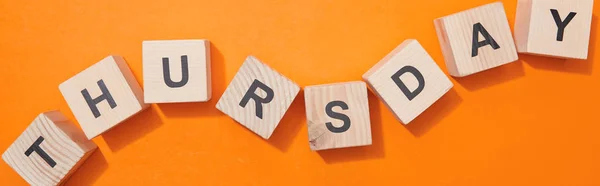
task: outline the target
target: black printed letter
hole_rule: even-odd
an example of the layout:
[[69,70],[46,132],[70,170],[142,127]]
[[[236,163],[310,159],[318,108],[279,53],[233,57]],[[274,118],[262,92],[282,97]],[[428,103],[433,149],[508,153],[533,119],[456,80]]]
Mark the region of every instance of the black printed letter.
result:
[[[250,99],[253,99],[256,105],[256,116],[261,119],[263,118],[262,105],[268,103],[272,101],[274,97],[274,93],[272,89],[258,80],[255,79],[246,93],[239,104],[242,108],[246,106]],[[254,92],[259,88],[266,92],[266,97],[262,98]]]
[[[473,30],[472,51],[472,57],[474,57],[478,55],[478,50],[479,48],[487,45],[491,45],[491,47],[495,50],[500,48],[500,47],[490,34],[486,30],[481,23],[477,23],[473,25]],[[480,42],[479,39],[479,34],[480,32],[485,39],[485,40]]]
[[28,158],[34,151],[44,160],[52,167],[53,167],[57,164],[56,163],[43,149],[41,149],[40,145],[44,140],[44,139],[41,135],[25,152],[25,154]]
[[97,104],[104,100],[106,100],[109,104],[111,108],[115,108],[117,105],[115,101],[104,83],[103,80],[99,80],[97,83],[102,93],[102,95],[101,95],[96,98],[92,99],[87,89],[82,90],[81,92],[83,96],[91,110],[95,118],[97,118],[101,115],[97,107]]
[[186,85],[189,79],[188,64],[187,55],[182,55],[181,58],[182,75],[182,79],[178,82],[173,82],[170,76],[169,59],[168,57],[164,57],[162,58],[163,66],[163,73],[164,81],[166,85],[172,88],[177,88]]
[[333,107],[338,106],[345,110],[349,109],[347,104],[345,102],[341,101],[332,101],[327,104],[325,109],[326,113],[329,117],[342,120],[345,123],[340,127],[338,128],[334,126],[331,122],[327,122],[325,126],[329,129],[328,130],[334,133],[341,133],[347,131],[350,127],[351,123],[350,118],[346,115],[341,113],[337,113],[333,111]]
[[551,13],[558,28],[558,30],[556,40],[559,41],[563,41],[564,30],[566,26],[567,26],[577,13],[575,12],[570,12],[568,16],[566,17],[564,21],[562,21],[558,12],[556,9],[550,9]]
[[[425,85],[425,81],[423,76],[420,72],[419,70],[412,66],[405,66],[391,76],[392,79],[401,90],[408,99],[410,101],[413,99],[424,89]],[[418,86],[412,93],[400,78],[400,76],[404,74],[405,73],[410,73],[414,75],[418,82]]]

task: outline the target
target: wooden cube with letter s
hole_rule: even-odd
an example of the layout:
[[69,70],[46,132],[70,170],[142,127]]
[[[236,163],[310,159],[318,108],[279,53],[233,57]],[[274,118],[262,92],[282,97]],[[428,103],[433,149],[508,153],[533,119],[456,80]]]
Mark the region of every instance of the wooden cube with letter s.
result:
[[265,139],[269,138],[288,109],[300,90],[300,88],[297,84],[252,56],[248,56],[218,102],[216,108],[247,128]]
[[515,39],[518,52],[523,53],[562,58],[587,59],[589,42],[592,20],[593,0],[518,0],[515,28]]
[[503,65],[517,60],[518,56],[503,4],[500,2],[496,2],[440,18],[434,21],[438,37],[442,50],[448,71],[452,76],[461,77],[469,75]]
[[305,102],[308,127],[309,145],[312,150],[320,150],[349,147],[372,145],[371,129],[367,88],[366,83],[357,81],[358,82],[349,82],[311,86],[305,87]]

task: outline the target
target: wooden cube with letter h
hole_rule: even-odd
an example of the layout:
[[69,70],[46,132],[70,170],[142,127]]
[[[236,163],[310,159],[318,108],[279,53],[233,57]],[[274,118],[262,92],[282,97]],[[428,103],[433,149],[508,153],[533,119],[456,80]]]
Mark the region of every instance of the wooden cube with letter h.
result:
[[308,127],[309,143],[311,150],[320,150],[349,147],[371,145],[372,141],[367,88],[365,82],[346,82],[342,83],[309,86],[305,88],[305,102]]
[[59,87],[62,94],[82,128],[86,136],[91,139],[110,129],[130,117],[147,108],[149,105],[144,103],[142,90],[131,71],[122,57],[118,56],[109,56],[62,83]]
[[498,2],[482,6],[437,19],[434,21],[438,37],[445,60],[447,68],[451,76],[461,77],[469,75],[489,69],[512,62],[516,61],[518,57],[510,28],[502,2]]
[[252,56],[248,56],[218,102],[216,108],[244,126],[265,139],[269,138],[290,106],[300,89],[298,85]]
[[159,40],[155,41],[143,41],[143,68],[144,86],[145,90],[144,95],[145,103],[166,103],[189,102],[207,102],[211,97],[210,58],[210,45],[208,40]]
[[453,87],[452,83],[420,44],[415,40],[410,39],[405,41],[401,44],[363,75],[363,79],[394,114],[398,120],[405,124],[409,123],[429,107],[446,93]]
[[523,53],[562,58],[587,59],[588,53],[588,49],[592,20],[593,0],[518,0],[517,11],[515,26],[515,39],[518,52]]
[[91,154],[97,147],[92,141],[87,139],[81,130],[79,129],[62,114],[58,111],[52,111],[40,114],[2,155],[2,159],[24,179],[31,185],[58,185],[63,184]]

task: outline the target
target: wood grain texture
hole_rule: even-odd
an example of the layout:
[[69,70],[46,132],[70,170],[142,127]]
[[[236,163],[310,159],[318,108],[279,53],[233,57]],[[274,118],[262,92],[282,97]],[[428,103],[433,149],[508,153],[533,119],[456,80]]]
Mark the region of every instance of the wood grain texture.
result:
[[[453,87],[452,83],[431,57],[420,44],[417,40],[410,39],[405,41],[397,47],[363,75],[363,79],[376,94],[394,114],[396,118],[404,124],[408,124],[440,98]],[[411,98],[403,93],[392,77],[406,67],[414,67],[423,78],[424,82],[421,90],[416,74],[404,73],[399,78],[403,83],[411,92],[416,94],[416,97]]]
[[[216,108],[263,138],[268,139],[271,135],[297,95],[301,88],[295,83],[263,63],[253,56],[248,56],[245,61],[236,74],[217,103]],[[244,107],[240,106],[242,100],[256,79],[273,90],[273,97],[271,101],[262,105],[262,118],[257,117],[257,107],[254,100],[250,99]],[[267,93],[261,89],[252,92],[262,98],[266,98]]]
[[[109,56],[81,72],[59,85],[60,90],[67,103],[81,126],[88,139],[92,139],[146,108],[150,105],[144,103],[143,98],[143,92],[124,59],[119,56]],[[100,116],[96,118],[85,99],[81,90],[87,89],[91,98],[97,98],[103,94],[98,83],[101,79],[117,105],[113,109],[106,99],[95,104],[99,112]]]
[[[502,2],[496,2],[471,9],[437,19],[434,22],[438,37],[449,73],[453,76],[460,77],[466,76],[512,62],[516,61],[518,57],[513,39],[504,8]],[[500,48],[494,50],[490,45],[484,46],[478,49],[478,55],[472,58],[473,34],[473,26],[478,23],[481,24],[494,39],[499,44]],[[484,38],[479,33],[479,40],[483,42]]]
[[[208,40],[157,40],[155,41],[144,41],[142,45],[143,68],[144,88],[145,88],[144,97],[145,103],[169,103],[192,102],[207,102],[211,97],[210,44]],[[163,58],[167,58],[169,62],[169,76],[165,77],[163,65]],[[166,77],[173,82],[177,82],[181,84],[175,87],[171,87],[166,84]],[[185,58],[186,62],[187,68],[183,68],[182,58]]]
[[[587,59],[589,42],[592,20],[592,15],[594,0],[518,0],[517,11],[515,22],[515,41],[519,53],[523,53],[562,58]],[[558,27],[552,13],[551,8],[557,11],[561,21],[565,21],[571,12],[577,13],[575,15],[566,26],[562,35],[562,41],[557,41]]]
[[[310,86],[305,87],[305,102],[308,128],[309,144],[311,150],[320,150],[349,147],[371,145],[372,141],[367,88],[365,82],[349,82]],[[350,121],[350,126],[345,132],[337,133],[333,132],[326,127],[327,122],[336,127],[342,127],[346,123],[342,120],[333,118],[327,115],[326,106],[333,101],[341,101],[347,104],[348,108],[333,107],[332,111],[346,115]]]
[[[62,114],[58,111],[51,111],[40,114],[2,155],[3,160],[23,178],[31,185],[59,185],[69,178],[70,175],[77,170],[77,169],[97,147],[91,140],[87,140],[83,132],[79,129]],[[34,143],[40,136],[44,139],[38,146],[56,163],[53,167],[43,159],[37,152],[33,152],[28,157],[25,153]]]

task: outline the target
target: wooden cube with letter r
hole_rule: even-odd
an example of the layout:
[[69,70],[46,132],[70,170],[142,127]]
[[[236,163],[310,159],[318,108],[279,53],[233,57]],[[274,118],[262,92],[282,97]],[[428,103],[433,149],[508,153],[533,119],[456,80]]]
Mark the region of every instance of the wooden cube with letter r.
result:
[[309,145],[312,150],[320,150],[349,147],[371,145],[372,141],[367,88],[366,83],[357,81],[358,82],[349,82],[311,86],[305,87],[305,102],[308,127]]
[[440,18],[434,21],[438,37],[442,50],[448,71],[452,76],[461,77],[469,75],[512,62],[516,61],[518,57],[512,35],[503,4],[500,2],[496,2]]
[[407,124],[417,117],[452,88],[453,84],[420,44],[418,41],[410,39],[405,41],[397,47],[363,75],[363,79],[402,123]]
[[518,0],[517,11],[515,25],[515,41],[517,46],[518,52],[523,53],[562,58],[587,59],[589,42],[592,20],[593,4],[594,0]]
[[39,114],[35,119],[6,151],[2,154],[2,159],[24,179],[31,185],[60,185],[70,177],[77,169],[94,151],[97,147],[92,141],[87,139],[81,130],[79,129],[62,114],[58,111],[52,111]]
[[63,96],[82,128],[88,139],[92,139],[141,111],[149,107],[149,105],[144,103],[143,92],[141,87],[136,80],[133,74],[122,57],[118,56],[109,56],[60,84],[59,88]]
[[248,56],[218,102],[216,108],[229,116],[239,123],[265,139],[269,138],[288,109],[301,88],[297,84],[263,63],[253,56]]

